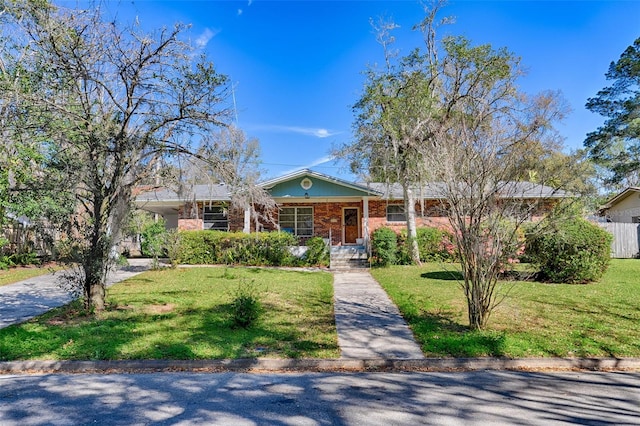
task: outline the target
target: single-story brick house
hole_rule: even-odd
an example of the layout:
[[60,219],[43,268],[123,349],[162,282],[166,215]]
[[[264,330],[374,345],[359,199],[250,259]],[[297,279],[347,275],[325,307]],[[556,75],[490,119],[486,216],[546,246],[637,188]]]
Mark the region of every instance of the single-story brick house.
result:
[[[372,232],[379,227],[386,226],[399,230],[405,227],[405,211],[401,186],[381,183],[354,183],[306,169],[263,182],[262,186],[269,191],[278,206],[275,223],[261,223],[261,230],[281,230],[292,233],[302,240],[312,236],[319,236],[328,240],[333,246],[366,244]],[[197,185],[189,200],[181,199],[174,191],[163,189],[143,193],[136,198],[136,205],[140,208],[163,216],[169,228],[188,229],[209,229],[251,232],[255,227],[248,211],[229,209],[230,195],[224,185]],[[417,226],[447,227],[447,221],[439,212],[440,199],[437,195],[437,185],[431,184],[415,192]],[[517,198],[528,200],[545,199],[547,207],[564,196],[547,187],[526,182],[518,182]]]

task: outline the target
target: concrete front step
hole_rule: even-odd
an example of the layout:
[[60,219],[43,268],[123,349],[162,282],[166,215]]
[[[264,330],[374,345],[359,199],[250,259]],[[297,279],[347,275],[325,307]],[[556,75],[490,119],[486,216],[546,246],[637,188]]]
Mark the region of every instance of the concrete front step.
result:
[[339,246],[337,247],[332,247],[330,253],[330,270],[336,270],[368,269],[370,267],[368,254],[364,246]]
[[344,271],[363,270],[367,270],[371,267],[367,261],[366,265],[365,263],[357,264],[332,264],[330,268],[331,271]]

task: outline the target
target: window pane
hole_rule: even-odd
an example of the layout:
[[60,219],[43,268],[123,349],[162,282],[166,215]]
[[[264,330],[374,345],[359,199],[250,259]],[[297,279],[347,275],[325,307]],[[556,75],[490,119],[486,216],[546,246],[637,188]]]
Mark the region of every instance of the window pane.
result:
[[406,221],[406,217],[405,210],[403,205],[388,205],[387,208],[387,221],[391,222],[395,222]]
[[313,235],[313,208],[309,207],[288,207],[280,209],[279,220],[280,229],[285,232],[289,232],[298,236],[309,236]]

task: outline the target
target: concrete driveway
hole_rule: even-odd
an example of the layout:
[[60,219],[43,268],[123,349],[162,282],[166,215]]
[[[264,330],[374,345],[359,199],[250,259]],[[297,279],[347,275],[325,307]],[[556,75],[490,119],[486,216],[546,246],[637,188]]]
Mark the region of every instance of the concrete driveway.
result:
[[[0,328],[23,322],[69,302],[74,298],[68,292],[60,287],[61,272],[42,275],[13,284],[0,287]],[[114,271],[108,276],[107,285],[121,281],[143,272],[149,268],[150,259],[131,259],[128,266]]]

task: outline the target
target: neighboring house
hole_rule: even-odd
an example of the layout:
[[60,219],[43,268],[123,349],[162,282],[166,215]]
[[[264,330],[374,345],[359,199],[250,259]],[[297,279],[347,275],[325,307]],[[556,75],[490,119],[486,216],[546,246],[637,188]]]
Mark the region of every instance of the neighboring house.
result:
[[611,256],[617,258],[638,258],[640,255],[640,187],[629,187],[610,199],[600,208],[599,212],[606,223],[599,222],[598,224],[613,235],[613,239],[611,249]]
[[[333,246],[368,244],[369,237],[376,228],[386,226],[399,230],[405,227],[406,218],[401,185],[387,185],[383,183],[353,183],[306,169],[261,183],[278,205],[278,211],[274,213],[275,223],[263,223],[260,230],[280,230],[292,233],[303,240],[313,236],[319,236],[328,240]],[[168,228],[189,229],[214,229],[249,232],[256,229],[249,211],[229,209],[230,197],[224,185],[198,185],[189,200],[181,199],[175,192],[164,189],[142,194],[136,198],[136,204],[139,208],[164,216]],[[447,221],[439,212],[440,201],[437,195],[437,186],[433,184],[415,192],[417,200],[416,207],[417,226],[447,227]],[[548,199],[547,206],[565,195],[556,193],[550,188],[525,182],[514,183],[516,198],[526,200]]]
[[640,187],[628,187],[620,193],[608,200],[600,209],[601,214],[605,217],[607,222],[626,223],[640,223]]

